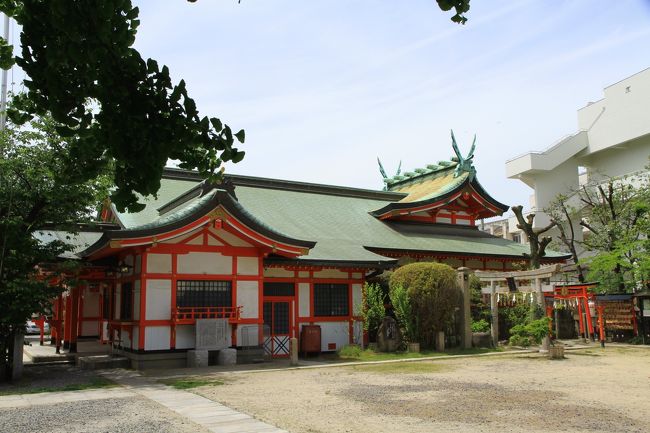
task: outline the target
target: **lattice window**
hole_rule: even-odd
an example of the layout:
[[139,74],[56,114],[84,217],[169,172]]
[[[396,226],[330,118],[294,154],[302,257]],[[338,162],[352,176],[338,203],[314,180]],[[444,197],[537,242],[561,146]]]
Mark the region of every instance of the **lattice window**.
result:
[[318,283],[314,285],[314,316],[349,316],[349,285],[345,284]]
[[232,307],[232,281],[198,280],[178,280],[176,288],[176,303],[177,307]]
[[131,320],[133,317],[133,287],[131,282],[126,282],[121,284],[120,309],[120,318],[123,320]]
[[264,292],[264,296],[295,296],[295,286],[293,282],[265,282],[263,288]]

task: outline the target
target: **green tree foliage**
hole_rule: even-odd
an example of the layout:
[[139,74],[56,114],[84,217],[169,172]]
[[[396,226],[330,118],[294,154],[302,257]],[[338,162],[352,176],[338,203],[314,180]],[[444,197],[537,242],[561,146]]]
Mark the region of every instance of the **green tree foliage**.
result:
[[490,305],[485,304],[482,293],[481,279],[474,274],[469,275],[470,297],[470,309],[472,317],[472,320],[477,321],[483,320],[489,323],[491,319],[491,314]]
[[511,345],[527,347],[534,344],[540,344],[545,337],[549,335],[549,323],[552,321],[547,317],[543,317],[539,319],[530,321],[524,324],[520,324],[513,327],[510,331],[510,335],[509,342]]
[[390,294],[391,304],[400,328],[402,337],[407,342],[419,342],[418,327],[418,322],[417,318],[413,312],[410,299],[407,288],[398,284],[390,286]]
[[[243,144],[246,136],[243,130],[235,133],[217,117],[199,116],[195,101],[188,95],[185,82],[172,83],[169,70],[152,59],[145,60],[133,46],[139,24],[139,10],[128,0],[0,0],[0,11],[15,19],[21,27],[21,51],[15,58],[7,41],[0,37],[0,67],[7,69],[15,63],[30,77],[24,83],[27,93],[17,99],[15,107],[9,114],[15,122],[22,123],[34,116],[50,112],[59,125],[58,132],[70,142],[74,164],[65,168],[74,169],[83,180],[91,180],[114,160],[114,188],[111,198],[120,210],[138,211],[143,208],[135,193],[147,196],[158,192],[163,169],[169,159],[179,160],[181,168],[194,169],[212,180],[218,180],[225,162],[240,162],[245,153],[237,149],[235,140]],[[435,0],[443,11],[455,10],[452,21],[464,25],[471,0]],[[90,112],[86,108],[89,104],[96,109]]]
[[454,23],[464,24],[468,21],[464,14],[468,12],[470,8],[470,0],[436,0],[440,8],[444,11],[448,11],[455,8],[455,15],[451,19]]
[[73,169],[63,169],[73,157],[74,146],[59,137],[57,130],[58,125],[48,116],[35,118],[22,129],[10,124],[0,135],[0,371],[3,365],[9,365],[9,356],[14,333],[24,328],[25,321],[34,313],[43,312],[53,297],[60,293],[63,281],[59,280],[57,285],[52,285],[52,280],[39,278],[37,267],[58,262],[58,256],[70,249],[64,242],[56,241],[46,244],[39,242],[34,235],[45,228],[75,231],[74,221],[90,221],[93,210],[92,206],[107,194],[108,176],[86,181]]
[[363,287],[363,291],[364,305],[360,313],[363,319],[364,330],[368,332],[371,341],[375,341],[377,331],[382,322],[382,321],[386,314],[384,304],[384,293],[380,285],[376,283],[366,283]]
[[456,270],[445,264],[426,262],[408,264],[396,270],[392,275],[390,281],[390,288],[391,300],[395,306],[394,297],[395,292],[401,288],[406,289],[417,336],[419,342],[430,347],[434,341],[435,333],[443,330],[451,319],[455,308],[459,303],[460,292],[458,287]]
[[57,132],[68,140],[70,157],[60,169],[74,171],[83,182],[94,178],[115,160],[113,181],[115,185],[111,198],[118,208],[136,211],[143,208],[135,193],[149,195],[158,192],[163,169],[169,159],[179,160],[181,168],[196,169],[206,177],[217,178],[223,162],[239,162],[245,154],[234,146],[236,139],[243,144],[245,137],[244,130],[235,133],[216,117],[200,116],[194,101],[188,94],[185,82],[172,83],[168,68],[151,59],[144,60],[133,47],[139,22],[139,10],[128,0],[1,0],[0,10],[14,18],[21,27],[21,51],[15,58],[8,56],[6,41],[2,43],[0,63],[5,69],[14,62],[30,77],[24,83],[27,92],[16,98],[9,115],[13,121],[20,123],[49,112],[57,123]]
[[589,268],[588,279],[600,282],[599,290],[603,292],[621,292],[634,290],[650,279],[650,244],[648,240],[650,221],[650,174],[646,173],[621,179],[612,179],[604,183],[584,186],[579,190],[579,196],[583,205],[581,225],[590,231],[584,242],[585,249],[596,253],[586,261]]

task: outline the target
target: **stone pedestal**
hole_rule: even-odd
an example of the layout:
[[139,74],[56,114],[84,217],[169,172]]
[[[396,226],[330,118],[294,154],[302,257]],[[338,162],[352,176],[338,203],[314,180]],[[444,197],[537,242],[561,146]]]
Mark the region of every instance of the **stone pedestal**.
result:
[[293,366],[297,366],[298,364],[298,351],[299,347],[297,338],[291,338],[290,341],[290,365]]
[[232,348],[225,348],[218,351],[217,361],[219,365],[235,365],[237,361],[237,350]]
[[209,354],[208,350],[198,349],[200,350],[187,350],[187,367],[191,368],[194,367],[207,367],[209,363]]

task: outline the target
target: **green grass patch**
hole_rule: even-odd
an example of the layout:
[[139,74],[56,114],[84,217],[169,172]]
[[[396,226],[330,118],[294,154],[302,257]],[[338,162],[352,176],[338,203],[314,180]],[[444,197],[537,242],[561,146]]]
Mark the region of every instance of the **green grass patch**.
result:
[[104,377],[98,377],[92,379],[88,382],[63,385],[62,386],[46,387],[15,387],[4,389],[0,389],[0,395],[30,394],[50,392],[75,391],[90,389],[107,388],[118,387],[118,384]]
[[452,366],[435,362],[421,361],[423,362],[413,362],[391,363],[366,365],[362,365],[351,367],[355,371],[383,374],[417,374],[436,373],[453,370]]
[[182,390],[195,388],[205,386],[214,386],[223,385],[224,382],[217,380],[213,379],[195,378],[182,378],[178,379],[168,379],[160,380],[159,382],[173,387]]
[[431,357],[464,355],[479,354],[493,352],[500,352],[504,349],[473,348],[464,350],[460,349],[453,349],[443,352],[439,352],[428,350],[424,350],[420,352],[395,352],[391,353],[379,352],[367,349],[362,351],[358,346],[346,346],[339,351],[336,356],[336,360],[347,361],[375,361],[388,360],[413,359]]

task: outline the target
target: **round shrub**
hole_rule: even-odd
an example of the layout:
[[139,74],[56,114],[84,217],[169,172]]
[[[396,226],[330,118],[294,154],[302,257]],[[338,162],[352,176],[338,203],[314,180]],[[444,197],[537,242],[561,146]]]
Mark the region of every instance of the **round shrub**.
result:
[[417,341],[429,346],[434,342],[435,333],[443,330],[452,317],[455,307],[459,305],[460,293],[458,286],[456,270],[445,264],[428,262],[420,262],[406,265],[399,268],[390,277],[390,289],[391,295],[401,287],[407,291]]

